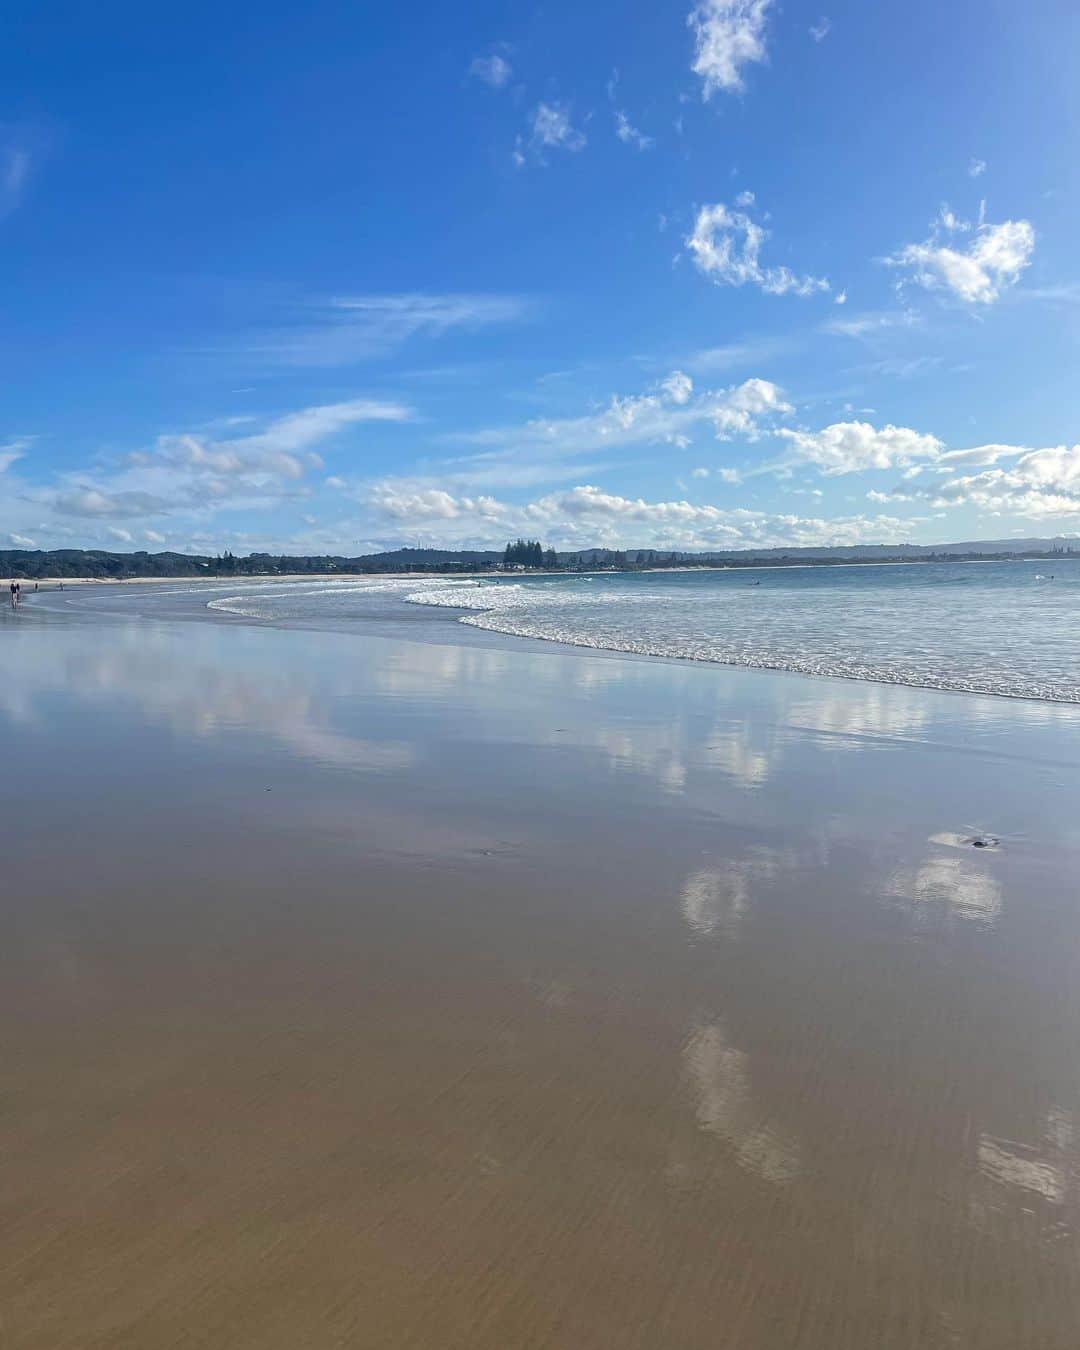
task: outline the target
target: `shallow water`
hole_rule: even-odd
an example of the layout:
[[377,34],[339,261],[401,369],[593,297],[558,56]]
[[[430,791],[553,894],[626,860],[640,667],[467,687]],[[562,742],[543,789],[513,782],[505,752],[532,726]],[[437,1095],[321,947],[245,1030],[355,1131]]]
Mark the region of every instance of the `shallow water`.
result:
[[[0,1296],[4,1345],[24,1350],[183,1346],[267,1350],[338,1345],[450,1350],[714,1350],[1074,1350],[1080,1285],[1080,823],[1080,711],[1072,706],[534,647],[461,628],[452,613],[373,593],[371,618],[333,621],[350,631],[291,631],[216,618],[198,587],[128,588],[50,598],[0,631],[0,814],[5,821],[0,1021],[4,1028]],[[375,636],[411,622],[422,642]]]

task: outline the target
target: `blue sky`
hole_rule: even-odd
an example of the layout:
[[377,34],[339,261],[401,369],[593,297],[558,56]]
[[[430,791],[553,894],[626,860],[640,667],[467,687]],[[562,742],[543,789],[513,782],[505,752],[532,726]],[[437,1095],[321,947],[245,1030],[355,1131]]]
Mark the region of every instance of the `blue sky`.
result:
[[956,539],[1080,531],[1080,10],[1067,0],[965,5],[718,0],[691,3],[414,6],[407,11],[340,3],[159,7],[13,2],[6,13],[0,85],[0,360],[0,545],[359,552],[402,544],[496,546],[523,532],[560,546],[738,547],[770,544]]

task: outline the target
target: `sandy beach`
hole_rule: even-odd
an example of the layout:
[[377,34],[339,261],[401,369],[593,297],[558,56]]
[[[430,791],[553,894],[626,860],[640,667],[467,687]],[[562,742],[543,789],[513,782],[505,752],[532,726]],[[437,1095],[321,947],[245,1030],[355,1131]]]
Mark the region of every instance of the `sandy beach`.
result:
[[111,587],[108,608],[67,616],[53,595],[0,624],[0,809],[5,825],[0,1003],[5,1027],[0,1327],[10,1350],[323,1350],[330,1346],[421,1350],[1074,1350],[1080,1301],[1080,1198],[1078,710],[1069,706],[593,654],[479,633],[418,610],[415,633],[302,631],[198,619],[195,609],[147,622]]

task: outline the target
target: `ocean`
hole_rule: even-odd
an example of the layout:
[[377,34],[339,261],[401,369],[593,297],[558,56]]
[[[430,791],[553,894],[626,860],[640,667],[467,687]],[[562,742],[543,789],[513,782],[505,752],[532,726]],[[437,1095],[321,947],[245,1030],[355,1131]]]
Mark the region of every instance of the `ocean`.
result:
[[990,563],[831,566],[497,577],[480,580],[440,578],[362,578],[322,582],[225,584],[208,603],[211,609],[266,622],[344,624],[363,615],[391,617],[411,605],[457,610],[460,622],[484,630],[595,649],[938,689],[1074,703],[1080,702],[1080,558]]

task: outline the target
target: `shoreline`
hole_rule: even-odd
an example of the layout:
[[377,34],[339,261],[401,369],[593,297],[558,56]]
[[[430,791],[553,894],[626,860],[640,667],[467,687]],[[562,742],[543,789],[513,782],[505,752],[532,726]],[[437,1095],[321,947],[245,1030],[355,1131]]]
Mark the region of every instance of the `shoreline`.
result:
[[[598,658],[660,663],[731,672],[756,672],[774,676],[885,688],[906,689],[978,699],[985,698],[1062,709],[1080,709],[1080,697],[1068,698],[1002,690],[971,688],[958,684],[920,682],[912,679],[892,679],[883,674],[866,675],[805,669],[793,664],[731,661],[674,652],[644,651],[593,644],[584,640],[519,632],[478,622],[479,617],[497,611],[413,601],[402,595],[401,602],[430,614],[433,626],[442,621],[446,628],[440,640],[468,647],[499,647],[586,653]],[[153,616],[156,620],[238,625],[288,631],[344,632],[355,638],[364,634],[329,620],[246,615],[222,608],[211,608],[208,602],[193,614],[164,612]],[[242,580],[267,584],[312,581],[379,580],[409,582],[426,580],[405,572],[379,578],[344,578],[331,574],[318,577],[246,578]],[[165,585],[229,586],[234,579],[180,578],[144,578],[138,580]],[[80,588],[101,584],[114,589],[119,583],[82,579]],[[393,633],[405,640],[429,641],[421,633]],[[436,580],[490,580],[484,573]],[[53,585],[40,591],[40,595],[57,591]],[[0,622],[10,618],[10,614],[0,612]]]

